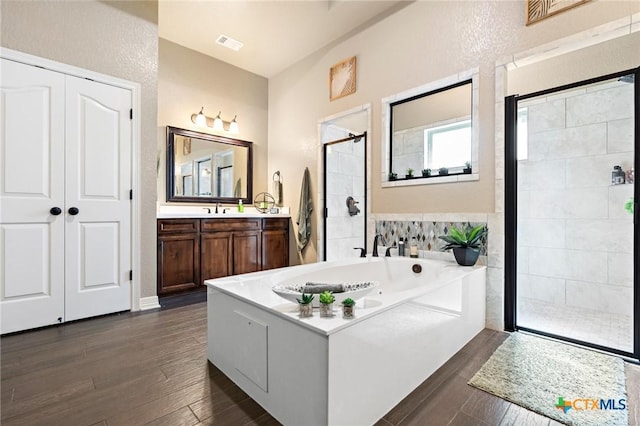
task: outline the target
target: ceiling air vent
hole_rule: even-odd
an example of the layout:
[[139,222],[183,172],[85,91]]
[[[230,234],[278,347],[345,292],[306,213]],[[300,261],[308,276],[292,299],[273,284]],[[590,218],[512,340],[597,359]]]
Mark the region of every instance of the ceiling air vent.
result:
[[217,43],[223,46],[231,49],[235,51],[239,50],[243,47],[243,43],[232,38],[228,36],[222,34],[217,38],[216,43]]

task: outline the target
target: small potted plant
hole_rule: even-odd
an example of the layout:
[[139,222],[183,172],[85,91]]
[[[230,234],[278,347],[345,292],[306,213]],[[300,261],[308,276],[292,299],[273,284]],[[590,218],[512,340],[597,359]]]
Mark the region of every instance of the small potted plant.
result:
[[634,212],[634,199],[632,196],[625,204],[624,208],[628,213],[633,214]]
[[389,179],[389,181],[395,181],[397,178],[397,173],[391,172],[390,172],[388,177]]
[[479,255],[481,239],[486,235],[488,231],[485,225],[484,224],[474,227],[468,225],[460,229],[453,227],[449,228],[449,234],[444,236],[438,237],[447,243],[442,249],[444,251],[451,249],[453,250],[454,256],[459,265],[464,266],[473,266],[476,262]]
[[343,318],[347,319],[351,319],[354,318],[354,313],[356,301],[350,298],[347,298],[342,301],[343,313]]
[[296,298],[299,305],[299,317],[304,318],[310,317],[313,315],[313,311],[312,302],[315,296],[311,294],[306,294],[303,292],[300,298]]
[[431,176],[431,169],[429,168],[427,168],[422,170],[422,177],[427,177]]
[[467,161],[466,163],[465,161],[465,165],[463,169],[463,173],[465,174],[469,174],[473,171],[472,170],[471,162]]
[[414,169],[410,168],[409,167],[406,171],[406,176],[405,174],[406,179],[412,179],[413,177],[413,175]]
[[443,167],[439,168],[439,175],[441,176],[448,175],[449,173],[449,171],[447,167]]
[[320,317],[333,317],[333,303],[335,300],[335,296],[329,291],[325,291],[320,294],[319,298],[320,304]]

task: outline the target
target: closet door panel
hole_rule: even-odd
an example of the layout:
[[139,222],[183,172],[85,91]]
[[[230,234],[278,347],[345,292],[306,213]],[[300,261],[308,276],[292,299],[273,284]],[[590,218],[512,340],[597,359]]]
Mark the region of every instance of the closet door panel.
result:
[[[70,320],[130,309],[131,301],[129,271],[131,267],[130,242],[131,203],[129,196],[131,185],[131,121],[129,115],[132,100],[130,91],[112,86],[74,77],[67,77],[66,96],[66,171],[67,240],[66,251],[66,317]],[[78,213],[72,214],[70,208],[76,208]]]
[[40,68],[0,59],[1,90],[0,173],[0,290],[1,333],[6,333],[53,324],[64,320],[64,214],[52,215],[51,208],[58,207],[62,213],[64,206],[64,75]]

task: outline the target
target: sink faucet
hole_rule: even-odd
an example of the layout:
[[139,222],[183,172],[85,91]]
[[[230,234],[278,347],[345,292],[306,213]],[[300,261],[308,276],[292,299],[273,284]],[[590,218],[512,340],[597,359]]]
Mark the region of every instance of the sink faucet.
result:
[[217,202],[215,208],[215,213],[218,214],[218,211],[220,204],[221,203]]
[[224,214],[228,211],[226,210],[230,210],[230,208],[223,208],[222,214],[223,213]]
[[373,249],[372,256],[374,257],[378,257],[378,239],[380,238],[382,245],[386,245],[383,235],[379,234],[376,234],[374,238]]
[[207,207],[202,208],[208,211],[206,212],[210,214],[211,213],[211,209],[208,207]]

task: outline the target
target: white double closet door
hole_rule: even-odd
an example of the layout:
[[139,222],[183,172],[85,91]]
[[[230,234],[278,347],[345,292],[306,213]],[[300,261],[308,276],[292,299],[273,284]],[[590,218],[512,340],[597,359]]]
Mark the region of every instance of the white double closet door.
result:
[[0,167],[0,238],[1,332],[6,333],[130,309],[131,305],[130,275],[131,263],[131,120],[132,94],[129,90],[8,60],[1,58]]

